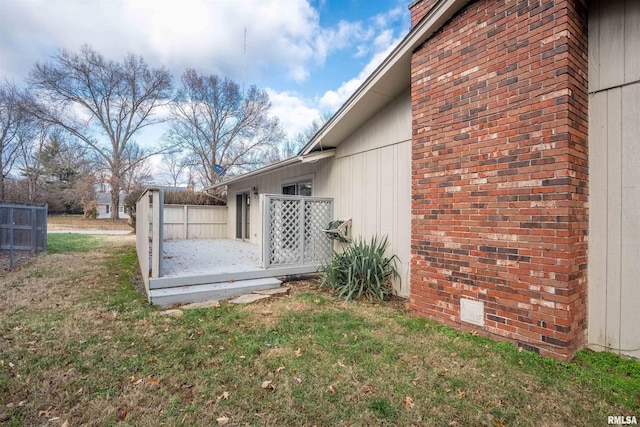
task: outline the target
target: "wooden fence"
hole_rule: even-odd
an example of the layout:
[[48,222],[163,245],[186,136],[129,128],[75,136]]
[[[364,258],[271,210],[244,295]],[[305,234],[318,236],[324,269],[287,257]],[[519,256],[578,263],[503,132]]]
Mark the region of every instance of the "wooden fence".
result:
[[163,238],[165,240],[194,239],[222,239],[227,238],[227,206],[205,206],[183,205],[164,205]]
[[162,277],[163,249],[163,241],[173,239],[220,239],[227,238],[227,206],[219,206],[164,205],[164,193],[162,189],[148,189],[141,195],[136,204],[136,248],[143,278],[148,296],[149,292],[149,278],[155,278]]

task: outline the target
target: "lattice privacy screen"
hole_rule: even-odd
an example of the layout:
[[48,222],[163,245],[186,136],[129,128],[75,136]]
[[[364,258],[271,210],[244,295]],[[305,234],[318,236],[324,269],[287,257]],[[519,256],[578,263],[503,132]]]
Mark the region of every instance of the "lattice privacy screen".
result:
[[332,243],[321,230],[333,219],[333,199],[295,196],[266,195],[263,214],[264,223],[263,234],[263,255],[265,268],[271,266],[296,265],[320,263],[329,259],[332,254]]

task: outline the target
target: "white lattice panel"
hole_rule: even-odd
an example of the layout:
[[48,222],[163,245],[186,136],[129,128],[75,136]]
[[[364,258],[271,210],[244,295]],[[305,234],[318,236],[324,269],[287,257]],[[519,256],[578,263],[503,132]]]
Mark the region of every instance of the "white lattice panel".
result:
[[331,254],[331,242],[322,231],[333,215],[333,199],[325,199],[295,196],[266,195],[264,207],[264,229],[263,246],[265,267],[276,265],[297,265],[324,262]]

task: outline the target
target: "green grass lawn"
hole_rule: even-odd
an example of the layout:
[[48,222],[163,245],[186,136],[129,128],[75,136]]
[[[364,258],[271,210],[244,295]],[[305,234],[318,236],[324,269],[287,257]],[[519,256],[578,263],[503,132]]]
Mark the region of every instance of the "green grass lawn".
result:
[[69,252],[85,252],[97,249],[101,246],[104,241],[100,236],[96,235],[77,234],[67,233],[47,233],[47,254],[55,254]]
[[291,296],[243,307],[223,304],[219,308],[185,311],[181,319],[156,316],[157,308],[148,306],[145,297],[134,289],[138,271],[132,237],[71,242],[75,237],[64,235],[72,240],[55,244],[65,248],[12,274],[0,288],[0,422],[9,425],[167,425],[301,425],[552,426],[606,426],[608,415],[640,415],[640,363],[606,353],[580,352],[571,364],[519,350],[511,345],[464,333],[406,314],[397,303],[377,305],[339,300],[304,283],[294,285]]

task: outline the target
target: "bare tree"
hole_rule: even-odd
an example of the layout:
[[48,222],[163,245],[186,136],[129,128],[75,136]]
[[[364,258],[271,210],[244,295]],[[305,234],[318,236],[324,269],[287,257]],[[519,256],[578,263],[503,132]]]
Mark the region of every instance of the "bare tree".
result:
[[12,83],[6,81],[0,84],[0,200],[5,200],[5,181],[11,174],[15,164],[21,152],[21,147],[24,142],[31,140],[32,123],[29,117],[22,108],[21,100],[23,93]]
[[123,163],[122,188],[125,192],[128,192],[135,188],[149,184],[152,182],[152,174],[149,162],[149,157],[143,149],[136,143],[130,143],[124,151],[122,159]]
[[26,138],[20,142],[16,161],[18,169],[25,182],[27,189],[24,200],[28,201],[29,203],[42,202],[45,197],[42,183],[44,171],[42,153],[47,141],[49,134],[49,128],[45,123],[39,122],[30,127],[32,131],[27,135],[23,134]]
[[277,118],[269,117],[270,103],[267,92],[252,86],[244,94],[239,88],[238,84],[229,79],[222,79],[215,75],[204,76],[191,69],[187,69],[182,76],[182,85],[171,104],[172,126],[167,135],[169,143],[191,152],[197,161],[206,186],[216,183],[219,179],[213,168],[217,165],[239,172],[250,170],[278,159],[276,146],[284,137],[284,133]]
[[190,158],[184,155],[180,152],[174,150],[163,155],[162,160],[162,168],[166,183],[171,186],[177,187],[179,182],[184,182],[184,175],[189,175],[190,167],[192,162]]
[[300,150],[309,142],[328,120],[331,118],[332,114],[327,112],[316,118],[302,131],[297,134],[292,138],[287,138],[280,147],[280,159],[282,160],[297,155]]
[[[119,194],[124,185],[123,178],[127,171],[127,151],[134,135],[144,128],[164,120],[154,115],[161,103],[168,98],[172,86],[170,73],[164,68],[150,69],[141,57],[129,54],[120,62],[107,61],[102,55],[88,46],[83,46],[78,53],[63,50],[55,55],[50,63],[37,63],[29,76],[29,81],[38,94],[29,101],[30,112],[41,119],[61,127],[84,142],[108,167],[112,209],[111,219],[118,219]],[[146,158],[154,153],[145,150],[139,157]]]

